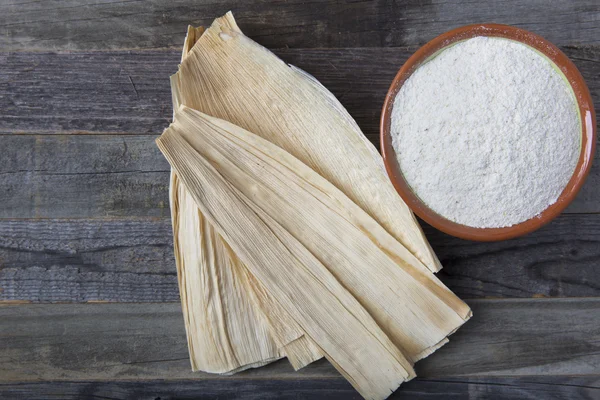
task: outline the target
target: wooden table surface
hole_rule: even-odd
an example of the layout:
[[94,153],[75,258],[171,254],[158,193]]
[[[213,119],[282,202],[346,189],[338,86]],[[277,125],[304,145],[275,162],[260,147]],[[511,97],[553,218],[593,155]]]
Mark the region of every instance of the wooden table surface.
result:
[[[599,0],[411,1],[226,1],[0,0],[0,392],[0,398],[53,399],[63,398],[128,399],[212,398],[227,399],[360,399],[353,388],[324,360],[295,373],[285,360],[228,378],[190,371],[174,265],[168,201],[169,168],[153,141],[168,124],[172,113],[168,77],[176,70],[187,25],[207,24],[231,8],[244,32],[288,61],[315,75],[348,108],[370,140],[377,141],[380,110],[388,85],[403,62],[422,44],[453,27],[478,22],[507,23],[536,32],[558,45],[575,63],[587,81],[596,105],[600,104],[600,4]],[[600,399],[600,159],[596,162],[584,188],[566,212],[545,228],[519,239],[495,243],[475,243],[452,238],[426,226],[426,233],[444,265],[440,278],[474,309],[474,317],[438,352],[416,365],[419,378],[402,386],[391,398],[422,399]]]

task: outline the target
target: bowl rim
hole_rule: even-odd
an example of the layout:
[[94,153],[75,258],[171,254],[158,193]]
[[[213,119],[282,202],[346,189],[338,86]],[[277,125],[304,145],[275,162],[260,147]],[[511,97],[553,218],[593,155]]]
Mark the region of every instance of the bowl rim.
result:
[[[391,181],[397,192],[417,216],[440,231],[464,239],[479,241],[498,241],[517,237],[535,231],[555,218],[572,202],[581,188],[590,171],[595,152],[596,138],[596,117],[590,92],[578,69],[572,62],[558,47],[536,34],[513,26],[491,23],[483,23],[463,26],[441,34],[421,47],[405,62],[396,75],[386,95],[380,121],[380,141],[381,151],[386,170]],[[518,41],[537,50],[552,61],[566,77],[574,92],[580,114],[582,131],[580,156],[573,175],[555,203],[551,205],[538,215],[518,224],[501,228],[476,228],[451,221],[433,211],[415,195],[402,174],[393,147],[390,133],[391,115],[396,94],[415,69],[437,52],[459,41],[469,39],[477,36],[498,37]]]

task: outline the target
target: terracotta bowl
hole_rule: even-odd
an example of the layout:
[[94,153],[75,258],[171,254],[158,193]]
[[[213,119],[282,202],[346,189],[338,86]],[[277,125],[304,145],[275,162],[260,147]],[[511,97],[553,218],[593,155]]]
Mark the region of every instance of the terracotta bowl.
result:
[[[590,93],[581,75],[573,63],[555,46],[536,34],[510,26],[495,24],[479,24],[461,27],[440,35],[422,47],[411,56],[398,72],[386,96],[381,118],[380,132],[381,148],[384,161],[389,177],[399,194],[413,211],[421,218],[434,227],[448,234],[465,239],[481,241],[496,241],[517,237],[536,230],[559,215],[575,197],[583,184],[590,170],[595,150],[596,136],[596,118]],[[577,99],[582,125],[581,153],[574,174],[556,202],[539,215],[516,225],[503,228],[476,228],[452,222],[433,211],[415,195],[405,180],[399,166],[392,144],[390,125],[394,99],[403,84],[414,71],[426,60],[440,50],[458,41],[468,39],[477,36],[485,36],[506,38],[523,43],[539,51],[556,64],[570,83]]]

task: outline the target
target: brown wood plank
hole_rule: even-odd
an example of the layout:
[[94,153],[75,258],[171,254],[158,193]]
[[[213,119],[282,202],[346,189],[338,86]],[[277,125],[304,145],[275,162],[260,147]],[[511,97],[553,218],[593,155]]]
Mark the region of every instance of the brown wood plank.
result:
[[[171,225],[168,218],[153,219],[0,220],[0,302],[15,301],[48,302],[80,302],[95,301],[128,302],[179,301],[172,249]],[[564,215],[540,230],[521,238],[495,243],[476,243],[453,238],[426,226],[425,231],[445,267],[438,275],[461,298],[502,297],[563,297],[600,296],[600,275],[597,270],[600,257],[600,215]]]
[[[231,378],[191,372],[187,355],[186,341],[180,307],[178,303],[134,304],[0,305],[0,376],[3,383],[14,382],[114,380],[118,381],[160,379],[171,380],[189,379],[226,381]],[[431,356],[416,365],[419,377],[508,376],[598,375],[600,365],[600,299],[581,299],[477,300],[469,301],[475,316],[453,336],[448,344]],[[340,376],[324,359],[295,373],[286,360],[268,366],[235,375],[240,379],[328,378]]]
[[191,0],[182,0],[175,3],[162,1],[64,0],[19,2],[14,0],[0,2],[0,24],[3,33],[0,37],[0,51],[57,49],[64,50],[180,47],[187,24],[210,24],[213,19],[232,9],[243,31],[271,47],[370,47],[418,45],[454,27],[472,23],[491,22],[506,23],[534,31],[559,44],[597,44],[600,37],[600,6],[596,0],[552,1],[505,0],[502,4],[490,0],[476,3],[466,0],[444,1],[367,1],[353,2],[318,0],[309,1],[272,1],[266,6],[264,2],[257,0],[250,1],[234,0],[216,2]]
[[[130,399],[196,399],[283,400],[313,399],[318,400],[358,400],[363,399],[343,378],[266,380],[249,380],[232,377],[225,380],[201,380],[125,382],[86,382],[0,383],[0,398],[25,398],[29,400],[78,399],[92,398],[121,400]],[[423,379],[418,378],[405,384],[388,398],[392,400],[462,400],[466,399],[513,400],[596,400],[600,395],[600,378],[594,377],[532,376],[530,377],[506,377]]]

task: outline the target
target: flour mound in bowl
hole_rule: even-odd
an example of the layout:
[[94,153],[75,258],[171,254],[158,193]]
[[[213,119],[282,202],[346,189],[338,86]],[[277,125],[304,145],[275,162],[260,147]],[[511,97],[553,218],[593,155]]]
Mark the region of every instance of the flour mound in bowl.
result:
[[525,44],[501,38],[475,37],[448,47],[416,69],[400,89],[394,101],[391,119],[392,142],[404,177],[416,195],[435,212],[452,221],[472,227],[487,228],[512,226],[536,216],[556,201],[572,176],[580,155],[581,129],[579,114],[572,88],[550,60]]

